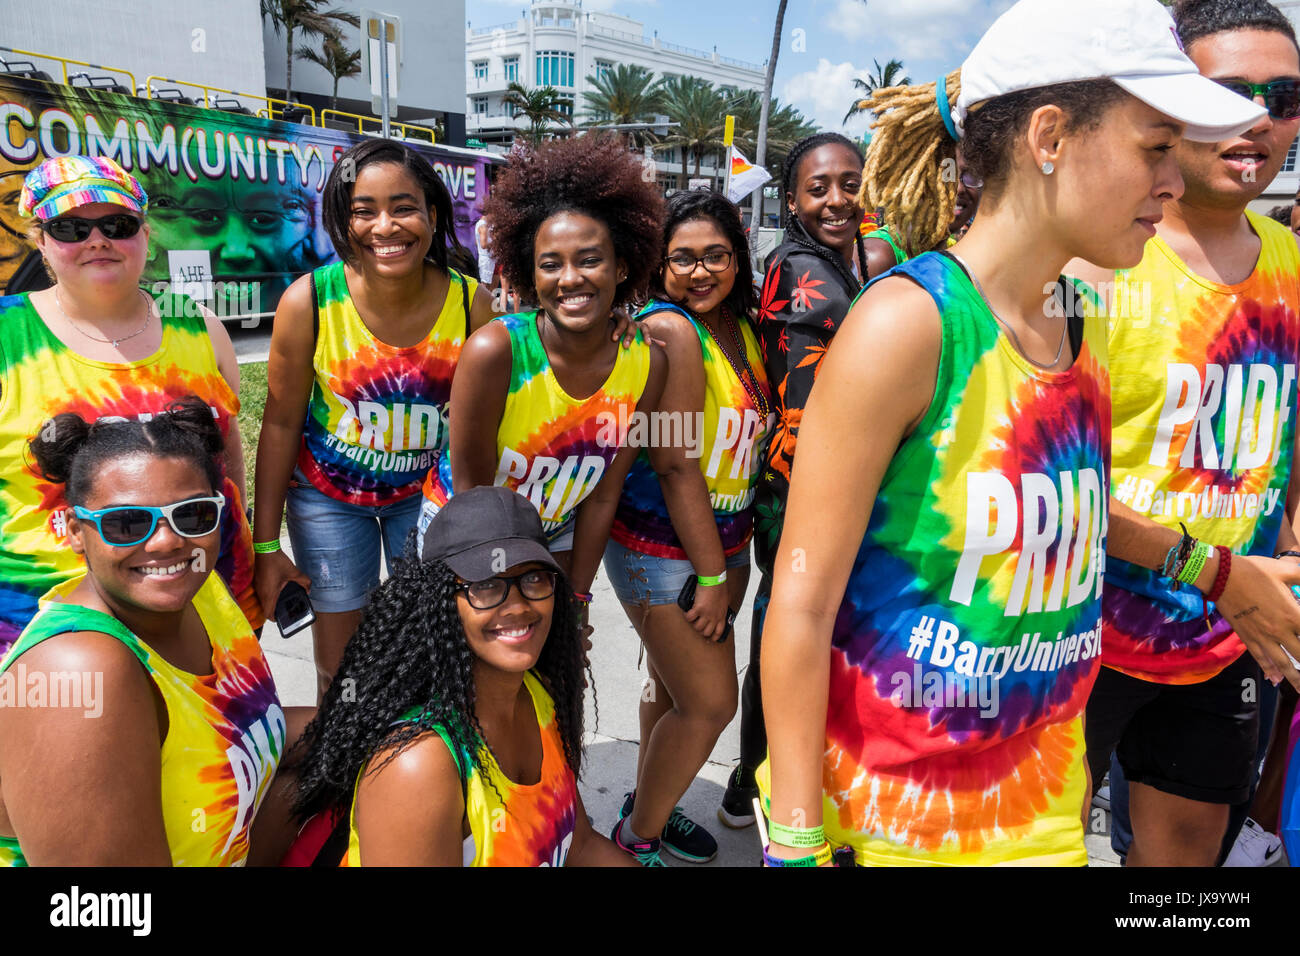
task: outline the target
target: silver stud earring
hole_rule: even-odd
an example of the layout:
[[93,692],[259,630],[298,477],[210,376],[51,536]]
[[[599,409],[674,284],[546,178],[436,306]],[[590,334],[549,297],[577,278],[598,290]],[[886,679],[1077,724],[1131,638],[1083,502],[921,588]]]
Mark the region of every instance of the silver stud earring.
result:
[[1049,160],[1042,163],[1041,170],[1044,175],[1051,175],[1054,171],[1055,168],[1053,163]]

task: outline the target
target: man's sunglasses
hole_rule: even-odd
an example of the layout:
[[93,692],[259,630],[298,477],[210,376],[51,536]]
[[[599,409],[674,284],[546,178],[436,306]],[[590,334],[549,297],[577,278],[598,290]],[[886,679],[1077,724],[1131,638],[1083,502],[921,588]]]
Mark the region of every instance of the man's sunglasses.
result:
[[194,498],[159,507],[141,506],[118,506],[92,511],[81,506],[74,506],[73,511],[78,518],[94,526],[103,540],[108,544],[119,547],[136,545],[148,540],[153,536],[160,518],[165,519],[176,534],[186,538],[198,538],[212,533],[218,528],[226,498],[219,494],[214,496]]
[[1237,80],[1215,80],[1218,84],[1252,101],[1258,96],[1263,98],[1264,104],[1270,117],[1280,120],[1293,120],[1300,117],[1300,80],[1286,79],[1278,79],[1261,85]]
[[472,607],[479,610],[487,610],[497,607],[506,601],[511,585],[516,585],[524,598],[533,601],[547,599],[555,593],[556,573],[551,570],[531,570],[512,577],[498,576],[479,581],[458,584],[457,590],[463,591]]
[[95,219],[64,216],[39,223],[39,227],[47,234],[60,242],[69,243],[77,243],[85,241],[96,227],[105,238],[111,240],[122,240],[131,238],[140,231],[142,223],[139,218],[126,214],[114,214]]

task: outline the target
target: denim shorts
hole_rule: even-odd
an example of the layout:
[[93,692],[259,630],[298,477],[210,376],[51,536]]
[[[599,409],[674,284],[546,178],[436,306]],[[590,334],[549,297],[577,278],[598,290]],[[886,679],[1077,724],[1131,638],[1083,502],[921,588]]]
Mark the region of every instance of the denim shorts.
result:
[[[679,594],[688,580],[696,574],[690,561],[659,557],[635,551],[612,539],[608,542],[604,555],[604,568],[613,589],[621,602],[628,605],[639,605],[643,603],[653,606],[675,603]],[[726,558],[725,566],[728,570],[747,566],[750,562],[748,545],[739,552]]]
[[296,486],[291,485],[287,492],[287,527],[296,564],[312,581],[310,597],[313,608],[320,614],[359,610],[365,606],[370,594],[379,584],[381,548],[390,568],[394,559],[402,555],[408,533],[416,524],[422,496],[417,494],[387,505],[365,506],[342,502],[319,491],[300,473],[295,472]]
[[[439,509],[434,503],[422,497],[422,501],[416,525],[417,533],[417,554],[423,559],[423,541],[425,532],[437,514]],[[574,535],[575,521],[570,520],[560,529],[560,533],[555,538],[548,540],[548,550],[553,554],[560,554],[572,551],[574,544]]]

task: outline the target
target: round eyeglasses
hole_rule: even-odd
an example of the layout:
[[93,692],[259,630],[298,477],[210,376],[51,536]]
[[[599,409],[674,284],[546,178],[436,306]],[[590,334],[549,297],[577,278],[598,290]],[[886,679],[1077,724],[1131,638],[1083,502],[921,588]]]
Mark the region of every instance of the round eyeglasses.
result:
[[554,594],[556,585],[556,571],[535,569],[513,576],[498,576],[475,582],[462,582],[457,589],[464,592],[470,605],[477,610],[489,610],[506,602],[511,585],[517,586],[524,599],[536,601],[548,598]]
[[668,256],[665,261],[673,273],[680,276],[688,276],[694,272],[697,264],[703,264],[705,269],[711,273],[720,273],[726,271],[730,265],[733,257],[733,252],[729,250],[711,252],[701,257],[695,257],[680,253]]

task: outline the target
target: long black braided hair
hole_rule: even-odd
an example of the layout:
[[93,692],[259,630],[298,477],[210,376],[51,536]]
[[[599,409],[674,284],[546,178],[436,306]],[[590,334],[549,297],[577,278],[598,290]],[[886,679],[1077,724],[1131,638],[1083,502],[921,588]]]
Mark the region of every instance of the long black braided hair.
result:
[[[788,153],[782,171],[782,223],[785,229],[785,240],[797,245],[831,264],[850,286],[855,288],[862,283],[854,276],[839,253],[818,242],[809,235],[797,215],[791,215],[785,203],[785,197],[793,192],[799,166],[806,155],[813,150],[829,144],[842,145],[855,153],[861,163],[863,155],[859,145],[840,133],[824,132],[806,137],[795,144]],[[864,244],[859,230],[854,240],[862,282],[868,275]]]
[[[457,577],[443,561],[425,562],[407,556],[396,561],[392,575],[374,592],[357,631],[346,646],[341,665],[318,712],[295,749],[302,754],[293,811],[301,821],[330,808],[350,806],[358,774],[380,750],[389,749],[381,767],[417,737],[441,725],[455,746],[457,763],[466,753],[489,784],[488,761],[495,760],[475,713],[476,695],[472,668],[476,658],[469,645],[457,606]],[[550,632],[534,669],[554,701],[555,718],[568,766],[579,776],[582,752],[584,673],[591,676],[580,637],[580,619],[574,594],[564,575],[558,574]],[[394,723],[416,705],[424,709],[414,720]]]

